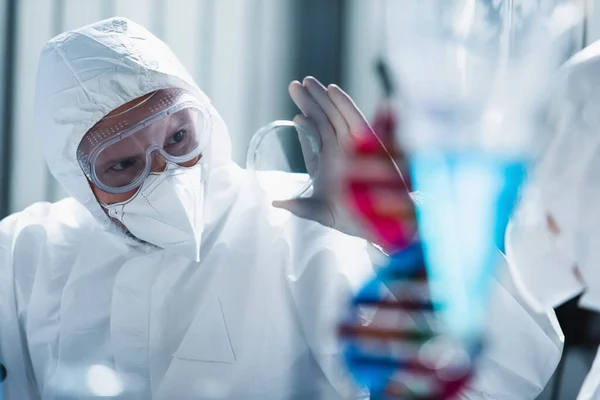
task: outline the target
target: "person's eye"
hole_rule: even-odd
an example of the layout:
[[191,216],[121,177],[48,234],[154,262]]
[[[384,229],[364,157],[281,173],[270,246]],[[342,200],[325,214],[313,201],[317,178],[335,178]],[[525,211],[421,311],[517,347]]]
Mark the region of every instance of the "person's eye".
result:
[[137,159],[128,159],[121,161],[112,165],[109,169],[110,170],[114,172],[121,172],[133,166],[137,161]]
[[184,140],[185,137],[187,132],[183,129],[180,129],[168,138],[165,145],[168,146],[177,144]]

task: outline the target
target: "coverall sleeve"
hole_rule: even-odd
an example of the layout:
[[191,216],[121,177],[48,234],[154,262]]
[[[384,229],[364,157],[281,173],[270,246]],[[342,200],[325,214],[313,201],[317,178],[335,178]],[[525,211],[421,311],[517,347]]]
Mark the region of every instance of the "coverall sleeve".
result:
[[25,262],[17,263],[12,253],[14,239],[17,234],[18,222],[16,216],[11,216],[0,223],[0,362],[4,367],[6,372],[3,380],[0,384],[0,400],[34,400],[40,398],[35,380],[28,349],[23,322],[35,274],[35,264]]
[[515,287],[507,267],[506,261],[503,257],[497,274],[494,279],[486,337],[485,350],[476,365],[476,373],[468,388],[459,398],[463,400],[478,400],[482,399],[505,400],[511,399],[532,400],[536,398],[549,381],[560,360],[564,342],[564,337],[553,310],[549,309],[546,313],[539,314],[532,310],[520,296]]

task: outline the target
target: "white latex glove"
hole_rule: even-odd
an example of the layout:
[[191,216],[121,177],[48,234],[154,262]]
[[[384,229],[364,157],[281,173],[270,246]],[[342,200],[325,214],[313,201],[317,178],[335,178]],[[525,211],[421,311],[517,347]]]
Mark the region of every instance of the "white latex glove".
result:
[[[294,122],[318,133],[321,140],[321,153],[319,159],[318,173],[313,183],[314,192],[310,198],[305,198],[272,202],[275,207],[285,209],[299,217],[315,221],[325,226],[333,228],[347,234],[365,238],[364,232],[338,199],[340,180],[342,175],[338,172],[344,160],[344,147],[348,145],[351,135],[361,133],[368,129],[373,132],[366,119],[350,97],[336,85],[323,86],[319,81],[312,77],[306,77],[302,83],[295,81],[290,84],[289,91],[291,97],[302,113],[294,117]],[[304,150],[308,144],[301,142],[307,168],[309,173],[314,172],[315,160],[309,159],[311,153]]]

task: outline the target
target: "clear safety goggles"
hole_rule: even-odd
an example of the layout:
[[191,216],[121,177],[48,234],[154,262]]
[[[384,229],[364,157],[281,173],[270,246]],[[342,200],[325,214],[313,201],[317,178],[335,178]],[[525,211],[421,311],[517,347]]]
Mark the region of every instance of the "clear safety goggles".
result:
[[162,172],[168,162],[188,167],[195,165],[210,142],[211,126],[210,112],[191,95],[183,90],[175,89],[164,89],[151,94],[146,98],[126,110],[104,118],[88,131],[77,148],[77,159],[83,171],[93,184],[104,191],[116,194],[129,192],[138,189],[151,172]]

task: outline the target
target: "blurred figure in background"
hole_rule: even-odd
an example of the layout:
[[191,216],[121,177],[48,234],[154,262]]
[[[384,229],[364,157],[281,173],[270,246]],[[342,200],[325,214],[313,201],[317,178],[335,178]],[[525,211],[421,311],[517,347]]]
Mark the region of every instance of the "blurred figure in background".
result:
[[[254,187],[249,175],[231,161],[227,128],[216,110],[166,45],[139,25],[122,18],[113,18],[59,35],[47,44],[40,57],[34,117],[50,171],[72,197],[53,204],[37,203],[0,223],[0,362],[8,372],[2,386],[7,399],[79,399],[99,397],[193,399],[367,398],[369,394],[355,388],[343,369],[332,328],[349,293],[372,275],[371,245],[338,203],[331,188],[337,178],[333,165],[342,155],[341,145],[351,133],[371,129],[350,98],[336,86],[325,87],[312,78],[290,84],[290,95],[303,113],[295,121],[315,127],[323,145],[322,171],[311,199],[279,203],[275,209]],[[504,344],[490,348],[482,378],[475,381],[469,398],[533,398],[546,383],[561,352],[548,315],[532,315],[505,289],[495,305],[503,312],[494,323]],[[517,336],[518,348],[504,333]]]
[[[600,82],[600,43],[596,42],[575,55],[563,66],[554,82],[547,105],[546,128],[550,135],[549,144],[534,169],[529,185],[525,189],[522,201],[507,230],[506,243],[507,257],[519,291],[533,309],[543,311],[557,307],[580,294],[579,306],[597,312],[600,308],[600,270],[597,265],[600,258],[599,232],[600,220],[597,208],[600,203],[600,135],[598,135],[600,102],[596,88]],[[600,399],[600,360],[597,356],[577,399]]]

